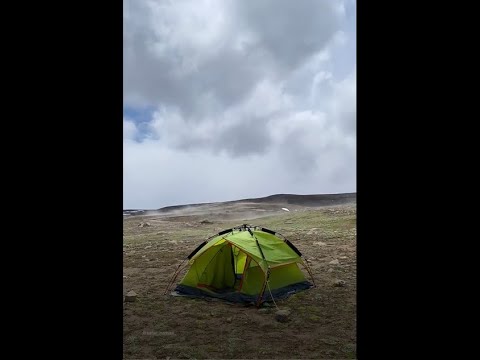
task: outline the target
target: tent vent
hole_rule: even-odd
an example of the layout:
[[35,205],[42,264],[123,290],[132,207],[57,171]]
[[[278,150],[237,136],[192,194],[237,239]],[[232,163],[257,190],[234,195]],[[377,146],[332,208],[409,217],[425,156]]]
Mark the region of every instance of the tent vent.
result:
[[276,232],[262,227],[261,230],[264,232],[271,233],[269,234],[275,235],[276,233]]
[[288,240],[286,238],[285,242],[291,247],[289,248],[293,248],[291,249],[300,256],[302,256],[301,252]]
[[222,235],[228,233],[232,231],[232,229],[226,229],[228,230],[224,230],[218,233],[218,235]]

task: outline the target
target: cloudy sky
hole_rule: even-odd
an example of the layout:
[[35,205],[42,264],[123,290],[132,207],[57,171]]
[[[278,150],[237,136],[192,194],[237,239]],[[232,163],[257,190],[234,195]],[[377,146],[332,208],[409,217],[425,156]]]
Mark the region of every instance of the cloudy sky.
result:
[[356,4],[354,0],[124,0],[123,72],[124,92],[123,144],[124,148],[124,208],[154,209],[169,205],[232,200],[281,193],[313,194],[356,192]]

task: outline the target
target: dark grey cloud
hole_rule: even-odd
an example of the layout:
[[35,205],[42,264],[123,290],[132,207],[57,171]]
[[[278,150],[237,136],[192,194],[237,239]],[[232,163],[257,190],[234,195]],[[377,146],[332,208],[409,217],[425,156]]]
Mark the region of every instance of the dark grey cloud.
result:
[[[235,34],[212,34],[210,40],[207,35],[204,41],[191,40],[190,43],[183,44],[184,32],[188,29],[181,29],[170,16],[183,16],[171,11],[158,14],[152,10],[158,5],[167,8],[174,8],[176,4],[163,1],[154,2],[136,1],[127,1],[128,15],[125,20],[124,33],[124,101],[129,105],[157,105],[162,104],[177,107],[188,120],[199,121],[199,115],[205,115],[205,110],[198,100],[199,94],[210,93],[222,109],[242,100],[260,78],[268,73],[267,61],[262,58],[262,51],[253,51],[246,53],[242,47],[234,47]],[[199,2],[191,2],[193,7],[203,5]],[[164,31],[155,31],[156,26],[164,27]],[[194,10],[184,16],[189,17],[194,17]],[[228,32],[228,27],[217,30]],[[204,29],[199,27],[196,31],[200,32]],[[215,42],[216,37],[220,39],[220,43]]]
[[[194,39],[182,44],[185,37],[184,30],[174,21],[184,15],[186,23],[195,19],[195,10],[201,9],[202,1],[189,2],[193,8],[189,13],[183,14],[172,11],[155,12],[156,5],[166,9],[174,8],[178,3],[165,1],[150,2],[131,0],[127,2],[124,30],[124,97],[127,104],[157,105],[162,104],[175,105],[189,118],[198,119],[196,110],[200,107],[197,100],[199,94],[209,92],[213,94],[220,106],[229,107],[241,101],[263,77],[281,79],[314,54],[323,49],[338,28],[340,15],[335,7],[336,1],[305,0],[292,2],[287,0],[267,1],[263,0],[249,1],[223,1],[225,22],[218,29],[221,34],[206,35],[202,42]],[[202,27],[192,26],[190,30],[203,31]],[[164,30],[158,32],[157,26]]]
[[232,125],[222,131],[217,138],[215,144],[217,149],[224,150],[230,155],[234,157],[253,154],[263,154],[268,150],[271,144],[272,140],[266,126],[266,119],[251,118]]
[[297,1],[285,0],[258,0],[254,1],[236,1],[235,5],[242,23],[257,36],[256,45],[268,51],[278,64],[282,66],[282,70],[289,70],[294,69],[318,51],[325,47],[327,43],[338,29],[340,20],[340,13],[337,1],[301,0]]

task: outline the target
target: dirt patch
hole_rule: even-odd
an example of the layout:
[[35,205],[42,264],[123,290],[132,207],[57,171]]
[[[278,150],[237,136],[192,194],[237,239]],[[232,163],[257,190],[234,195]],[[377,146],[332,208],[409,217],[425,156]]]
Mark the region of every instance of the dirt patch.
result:
[[[149,216],[129,216],[124,219],[124,295],[131,291],[137,294],[135,302],[124,302],[124,359],[186,358],[209,359],[213,358],[306,359],[347,359],[356,357],[356,209],[355,204],[337,205],[329,207],[308,208],[293,204],[257,204],[246,202],[238,205],[226,204],[223,209],[220,204],[210,207],[192,207],[194,213],[178,213]],[[220,230],[239,225],[238,218],[243,218],[249,211],[253,217],[251,223],[273,229],[285,235],[309,260],[317,287],[294,295],[277,303],[280,308],[290,310],[288,322],[275,321],[275,308],[260,311],[256,308],[222,302],[162,295],[176,267],[199,243]],[[137,227],[140,222],[150,222],[151,227]],[[340,262],[334,266],[328,263],[337,258]],[[283,211],[280,207],[288,207],[290,212]],[[199,224],[206,219],[212,223]]]

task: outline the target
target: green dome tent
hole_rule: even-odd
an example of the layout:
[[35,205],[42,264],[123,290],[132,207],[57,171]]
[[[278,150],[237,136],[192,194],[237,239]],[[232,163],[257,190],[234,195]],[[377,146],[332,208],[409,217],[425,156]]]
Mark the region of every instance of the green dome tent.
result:
[[[291,294],[314,286],[314,280],[307,263],[303,261],[302,255],[298,249],[282,235],[266,228],[244,224],[240,226],[222,231],[208,239],[194,250],[184,261],[188,261],[190,268],[182,280],[175,288],[175,294],[194,297],[214,297],[233,302],[254,303],[259,306],[262,302],[284,298]],[[166,294],[181,271],[182,262],[177,269],[167,287]],[[307,280],[297,264],[302,264],[311,276],[313,284]]]

